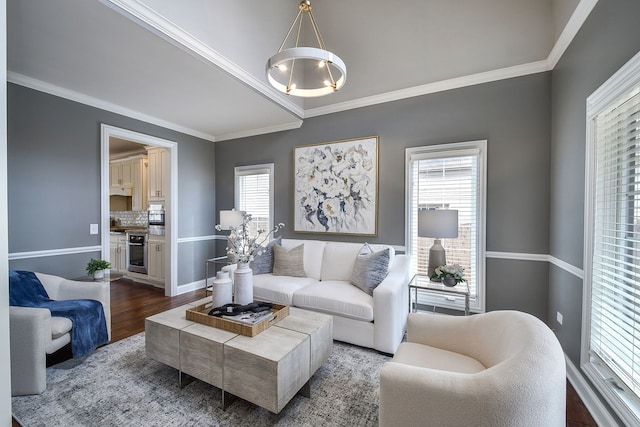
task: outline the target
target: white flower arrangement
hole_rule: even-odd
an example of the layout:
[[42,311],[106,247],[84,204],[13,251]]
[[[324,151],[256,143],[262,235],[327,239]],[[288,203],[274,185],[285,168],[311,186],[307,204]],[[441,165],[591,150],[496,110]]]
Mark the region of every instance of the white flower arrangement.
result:
[[301,147],[296,155],[295,174],[296,231],[339,232],[355,232],[360,233],[370,229],[375,221],[376,189],[376,175],[377,171],[375,161],[377,155],[375,141],[349,141],[321,146]]
[[[263,229],[257,229],[255,235],[250,236],[250,224],[252,220],[251,214],[243,213],[243,223],[237,227],[231,227],[229,236],[227,240],[227,256],[231,262],[246,263],[253,261],[256,255],[261,255],[265,249],[263,245],[268,244],[269,236],[285,226],[283,223],[279,223],[268,232]],[[219,224],[214,227],[218,231],[222,231],[222,226]]]
[[447,277],[453,277],[457,283],[465,282],[464,275],[464,268],[459,264],[452,264],[440,266],[435,269],[434,274],[429,278],[443,280]]

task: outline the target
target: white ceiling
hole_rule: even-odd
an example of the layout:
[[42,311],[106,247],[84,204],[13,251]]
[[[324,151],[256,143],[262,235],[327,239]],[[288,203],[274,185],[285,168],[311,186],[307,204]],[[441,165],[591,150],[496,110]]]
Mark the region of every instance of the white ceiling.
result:
[[146,154],[147,150],[146,150],[144,145],[134,142],[114,137],[109,138],[109,149],[110,159],[121,158],[139,154]]
[[277,51],[297,12],[298,0],[28,0],[7,0],[8,80],[214,141],[300,127],[304,118],[453,88],[552,69],[597,0],[312,0],[313,12],[328,49],[339,55],[347,65],[348,75],[344,89],[332,95],[304,100],[279,94],[267,84],[264,72],[265,61]]

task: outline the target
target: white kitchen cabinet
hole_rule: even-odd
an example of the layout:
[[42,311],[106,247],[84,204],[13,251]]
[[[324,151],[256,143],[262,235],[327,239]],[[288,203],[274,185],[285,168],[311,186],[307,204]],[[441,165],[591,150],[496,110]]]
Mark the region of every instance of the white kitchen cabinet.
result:
[[122,160],[115,160],[110,163],[110,187],[127,188],[133,188],[132,162],[128,159],[124,159]]
[[119,233],[117,234],[110,234],[110,257],[111,269],[110,269],[112,273],[122,273],[126,272],[127,265],[126,260],[126,233]]
[[147,163],[148,161],[146,157],[137,157],[131,161],[132,179],[133,184],[132,197],[132,210],[137,211],[146,210],[147,206],[148,191],[147,186]]
[[127,189],[132,198],[131,201],[131,210],[136,211],[147,210],[147,199],[148,195],[147,182],[147,157],[141,155],[110,161],[110,187],[120,189]]
[[168,182],[167,178],[169,165],[168,166],[169,156],[168,151],[163,148],[151,148],[147,150],[148,158],[148,200],[153,201],[166,200],[168,189]]
[[151,280],[164,281],[165,277],[164,273],[165,255],[165,248],[164,239],[154,236],[148,240],[148,275]]

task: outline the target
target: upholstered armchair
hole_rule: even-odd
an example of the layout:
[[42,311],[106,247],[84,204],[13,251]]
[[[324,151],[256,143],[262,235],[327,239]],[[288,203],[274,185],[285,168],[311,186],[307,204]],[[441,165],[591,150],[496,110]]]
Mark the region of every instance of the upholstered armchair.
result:
[[391,362],[385,363],[380,374],[380,426],[417,425],[442,427],[467,425],[482,426],[566,426],[566,378],[564,354],[556,336],[542,321],[528,314],[514,311],[496,311],[465,317],[413,313],[408,316],[407,340],[400,345]]
[[[46,355],[54,353],[71,342],[72,321],[68,318],[52,316],[50,310],[46,308],[39,308],[10,306],[10,342],[11,364],[11,385],[12,395],[40,394],[46,389]],[[109,282],[81,282],[69,280],[56,276],[40,273],[35,273],[52,300],[88,299],[100,301],[104,311],[109,341],[111,336],[110,287]]]

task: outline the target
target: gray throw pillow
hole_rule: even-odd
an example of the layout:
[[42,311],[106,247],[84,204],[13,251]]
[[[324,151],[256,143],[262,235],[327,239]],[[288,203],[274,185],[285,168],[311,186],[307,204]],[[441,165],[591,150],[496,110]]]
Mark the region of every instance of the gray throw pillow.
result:
[[273,275],[281,276],[306,277],[306,274],[304,268],[304,245],[302,244],[288,251],[281,246],[277,245],[273,246],[274,263],[273,264]]
[[387,277],[390,258],[390,253],[388,248],[377,252],[373,252],[369,245],[365,243],[359,254],[356,258],[351,280],[351,284],[359,288],[368,294],[373,296],[373,290]]
[[279,237],[270,241],[266,246],[261,254],[255,256],[251,266],[254,274],[264,274],[271,273],[273,269],[273,247],[276,245],[281,245],[281,237]]

